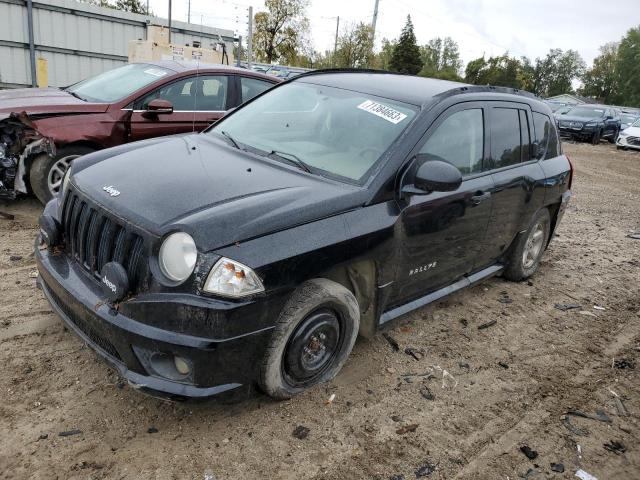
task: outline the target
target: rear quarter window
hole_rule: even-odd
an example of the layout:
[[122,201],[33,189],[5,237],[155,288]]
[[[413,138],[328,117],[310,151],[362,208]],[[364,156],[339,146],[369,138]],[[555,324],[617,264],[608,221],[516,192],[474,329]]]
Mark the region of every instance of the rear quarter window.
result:
[[538,158],[543,159],[548,159],[557,157],[560,153],[558,137],[555,125],[547,115],[537,112],[533,112],[533,118],[536,140],[539,146],[539,151]]

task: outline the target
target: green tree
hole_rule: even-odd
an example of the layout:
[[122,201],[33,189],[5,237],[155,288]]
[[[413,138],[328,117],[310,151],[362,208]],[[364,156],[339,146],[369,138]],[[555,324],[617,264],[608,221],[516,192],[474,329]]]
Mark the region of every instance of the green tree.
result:
[[397,40],[388,40],[387,38],[383,38],[382,43],[382,47],[379,53],[375,56],[374,61],[374,67],[381,70],[389,70],[390,64],[394,49],[397,44]]
[[587,70],[582,78],[583,86],[579,91],[581,95],[597,98],[604,103],[609,104],[613,103],[617,101],[619,87],[617,66],[618,56],[618,44],[614,42],[610,42],[600,47],[600,55],[594,59],[593,66]]
[[145,4],[143,4],[141,0],[117,0],[114,2],[111,0],[88,0],[87,3],[98,6],[103,7],[140,14],[153,14],[150,10],[148,11]]
[[416,75],[422,69],[423,63],[420,53],[420,49],[417,43],[410,15],[408,15],[406,24],[403,29],[398,42],[393,51],[389,66],[389,70]]
[[458,44],[454,40],[449,37],[443,38],[438,37],[431,40],[425,45],[420,48],[423,67],[419,74],[421,76],[452,80],[461,80],[459,73],[462,68]]
[[616,103],[622,105],[640,107],[640,26],[630,29],[622,39],[618,47],[617,58],[615,66],[617,77],[617,85],[618,93],[616,97]]
[[336,51],[334,57],[334,66],[340,68],[368,68],[373,62],[373,33],[372,26],[362,23],[355,25],[350,25],[345,28],[339,37]]
[[304,40],[308,37],[309,22],[305,14],[308,0],[265,0],[266,11],[257,12],[254,17],[255,30],[253,40],[255,55],[258,60],[268,63],[276,61],[290,61],[295,58]]
[[573,90],[572,84],[574,80],[581,78],[584,74],[586,67],[585,62],[575,50],[569,50],[564,52],[560,49],[551,49],[544,59],[537,58],[534,69],[534,86],[536,94],[547,97],[572,92]]
[[516,88],[521,88],[520,73],[521,75],[521,64],[519,60],[509,56],[506,52],[504,55],[493,57],[486,59],[483,57],[470,61],[465,70],[465,82],[481,85],[485,85],[502,86]]

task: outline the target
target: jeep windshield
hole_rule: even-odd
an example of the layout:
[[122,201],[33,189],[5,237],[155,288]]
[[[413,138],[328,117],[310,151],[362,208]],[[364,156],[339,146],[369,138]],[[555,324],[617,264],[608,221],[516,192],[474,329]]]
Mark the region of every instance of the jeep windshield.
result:
[[79,82],[64,89],[64,90],[81,99],[87,101],[102,103],[108,103],[120,100],[140,89],[166,76],[174,73],[173,71],[160,67],[148,64],[130,64],[111,70]]
[[314,173],[353,183],[363,184],[369,177],[384,154],[410,123],[418,110],[415,106],[354,91],[302,82],[295,82],[281,86],[258,98],[219,122],[208,132],[222,136],[239,148],[290,164],[294,163]]
[[604,109],[593,108],[583,107],[575,107],[570,110],[565,114],[568,116],[572,116],[584,118],[589,118],[600,117],[604,116]]

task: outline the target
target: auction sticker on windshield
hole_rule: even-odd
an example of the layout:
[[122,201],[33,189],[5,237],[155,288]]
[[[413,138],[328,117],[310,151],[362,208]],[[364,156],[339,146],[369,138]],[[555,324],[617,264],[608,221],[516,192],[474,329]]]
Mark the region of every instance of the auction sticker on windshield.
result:
[[358,108],[373,114],[382,118],[394,124],[398,124],[408,116],[403,113],[398,111],[390,107],[370,100],[366,100],[358,106]]

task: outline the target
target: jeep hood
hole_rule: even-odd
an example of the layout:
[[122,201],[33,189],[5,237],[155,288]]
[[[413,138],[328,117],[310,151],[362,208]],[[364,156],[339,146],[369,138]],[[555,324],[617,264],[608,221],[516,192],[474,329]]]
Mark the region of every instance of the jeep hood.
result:
[[86,102],[73,96],[65,91],[55,88],[48,88],[44,89],[34,88],[26,88],[22,89],[0,90],[0,120],[8,117],[11,112],[20,112],[25,111],[30,115],[62,114],[81,113],[97,113],[104,112],[108,109],[108,104]]
[[[274,160],[258,157],[234,148],[225,141],[205,134],[197,135],[167,137],[149,142],[140,142],[94,153],[74,162],[71,179],[75,187],[114,214],[159,236],[171,231],[182,230],[192,235],[200,250],[207,251],[319,219],[360,206],[365,202],[367,194],[365,189],[305,173],[297,168]],[[112,187],[108,193],[103,187]]]

